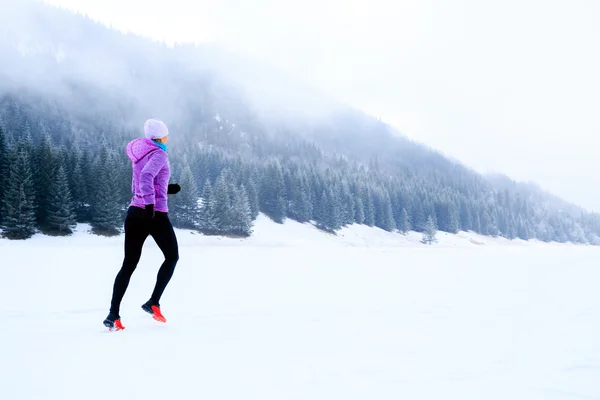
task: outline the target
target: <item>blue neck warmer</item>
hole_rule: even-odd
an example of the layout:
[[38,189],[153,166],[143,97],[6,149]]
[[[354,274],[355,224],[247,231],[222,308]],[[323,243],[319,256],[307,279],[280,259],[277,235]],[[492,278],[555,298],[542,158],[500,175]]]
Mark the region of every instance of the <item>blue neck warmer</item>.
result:
[[167,146],[168,148],[167,144],[164,144],[159,142],[155,140],[153,140],[154,143],[159,146],[162,150],[167,151]]

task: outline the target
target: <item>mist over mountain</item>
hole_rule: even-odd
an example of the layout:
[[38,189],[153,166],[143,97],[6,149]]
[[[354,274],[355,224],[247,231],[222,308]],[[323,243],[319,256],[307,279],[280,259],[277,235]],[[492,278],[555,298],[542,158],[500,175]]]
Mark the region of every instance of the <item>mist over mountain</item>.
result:
[[360,223],[388,230],[426,232],[433,227],[446,231],[471,230],[487,235],[600,244],[600,221],[599,217],[529,184],[518,183],[505,176],[483,176],[425,146],[407,139],[388,125],[260,62],[208,45],[180,45],[172,47],[110,29],[83,16],[28,0],[0,5],[0,51],[3,60],[0,75],[0,168],[4,177],[0,184],[0,224],[9,238],[27,238],[36,231],[67,235],[75,222],[90,222],[98,233],[112,234],[120,230],[122,216],[130,199],[130,168],[123,149],[128,141],[140,135],[145,118],[162,118],[171,127],[170,149],[174,181],[184,182],[181,196],[172,200],[174,225],[211,234],[251,235],[251,223],[261,211],[280,223],[288,217],[303,222],[311,221],[321,228],[333,232],[347,224]]

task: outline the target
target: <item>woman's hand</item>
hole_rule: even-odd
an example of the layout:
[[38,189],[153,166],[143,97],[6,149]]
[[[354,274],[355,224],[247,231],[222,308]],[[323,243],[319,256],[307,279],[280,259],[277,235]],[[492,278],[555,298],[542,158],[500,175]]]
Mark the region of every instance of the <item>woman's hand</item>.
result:
[[178,184],[169,184],[167,193],[170,194],[174,194],[178,193],[181,189],[180,185]]

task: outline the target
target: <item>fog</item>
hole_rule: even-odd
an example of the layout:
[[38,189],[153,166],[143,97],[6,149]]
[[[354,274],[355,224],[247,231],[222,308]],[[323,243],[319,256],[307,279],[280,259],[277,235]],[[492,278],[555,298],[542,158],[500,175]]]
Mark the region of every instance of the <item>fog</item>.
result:
[[[77,108],[81,104],[70,104],[74,83],[100,89],[102,93],[110,98],[124,97],[125,101],[136,105],[136,111],[123,122],[130,127],[139,127],[141,121],[151,115],[176,123],[186,108],[190,93],[181,93],[192,85],[199,87],[194,96],[221,100],[213,114],[227,112],[226,107],[236,107],[234,113],[248,110],[270,126],[277,127],[287,124],[296,124],[327,118],[333,111],[341,109],[342,104],[308,81],[304,81],[250,54],[241,54],[210,43],[185,44],[157,43],[133,34],[123,35],[127,30],[107,31],[102,23],[67,12],[62,7],[54,8],[34,0],[2,2],[0,19],[2,38],[0,42],[5,57],[0,74],[8,78],[1,81],[0,89],[13,89],[32,88]],[[100,103],[84,105],[102,110],[106,106]]]
[[[258,0],[254,3],[231,0],[213,2],[108,0],[101,2],[50,0],[53,4],[83,12],[122,31],[132,31],[169,44],[194,42],[210,45],[187,61],[189,68],[204,67],[249,83],[245,88],[265,115],[281,115],[282,111],[303,118],[326,115],[343,101],[388,121],[405,134],[438,149],[478,170],[503,172],[519,180],[534,180],[546,189],[590,209],[600,210],[600,191],[595,183],[600,162],[595,152],[600,121],[596,116],[600,106],[600,55],[595,49],[600,40],[600,3],[590,0],[559,1],[525,0],[494,3],[471,0],[444,1],[418,0],[361,2],[340,0],[296,2]],[[125,88],[128,82],[119,82],[123,57],[145,56],[138,60],[140,67],[156,61],[143,52],[131,54],[131,45],[121,49],[110,49],[97,57],[110,57],[102,63],[70,65],[79,76],[98,80],[109,89],[115,82]],[[24,32],[41,28],[35,21],[13,18],[10,25]],[[157,100],[152,110],[176,116],[177,106]],[[78,38],[81,53],[91,51],[85,44],[101,45],[102,36]],[[237,52],[245,57],[233,63],[223,49]],[[148,97],[131,89],[127,95]],[[162,82],[161,91],[169,88],[168,81]],[[258,63],[251,65],[244,60],[253,59]],[[273,65],[265,69],[260,63]]]

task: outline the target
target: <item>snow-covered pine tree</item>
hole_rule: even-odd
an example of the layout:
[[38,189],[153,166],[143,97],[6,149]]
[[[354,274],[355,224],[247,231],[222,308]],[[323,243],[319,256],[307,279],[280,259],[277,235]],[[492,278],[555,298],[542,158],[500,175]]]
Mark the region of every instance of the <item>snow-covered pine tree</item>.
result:
[[409,216],[407,211],[406,208],[402,208],[400,215],[399,223],[397,227],[399,231],[403,234],[406,234],[411,228]]
[[498,235],[499,235],[503,237],[508,237],[508,223],[506,209],[501,205],[500,204],[496,214],[497,215],[497,219]]
[[69,185],[74,205],[74,209],[77,221],[82,222],[87,222],[90,220],[89,211],[89,204],[87,188],[87,184],[84,178],[83,170],[81,166],[81,158],[78,154],[74,161],[74,163],[69,181]]
[[475,207],[473,214],[473,226],[472,230],[477,233],[481,233],[483,232],[480,214]]
[[[7,162],[9,155],[5,134],[2,123],[0,123],[0,206],[4,198],[4,194],[6,189],[8,172],[8,166]],[[0,228],[3,223],[4,212],[3,207],[0,207]]]
[[285,182],[284,183],[283,173],[280,162],[276,160],[269,163],[264,172],[261,188],[259,196],[261,210],[274,221],[278,223],[283,223],[286,217]]
[[50,203],[50,191],[51,183],[56,174],[56,170],[58,162],[56,153],[52,146],[52,140],[45,126],[42,123],[42,134],[40,146],[36,149],[34,158],[36,167],[34,170],[34,178],[36,190],[36,196],[38,208],[37,217],[38,224],[44,232],[47,228],[49,223],[48,218]]
[[587,241],[586,237],[585,232],[579,222],[573,222],[569,230],[569,236],[574,243],[586,243]]
[[224,169],[219,176],[213,189],[213,195],[214,205],[213,210],[215,218],[217,232],[220,234],[225,234],[231,230],[232,222],[231,210],[232,206],[232,194],[230,191],[229,181],[230,175],[228,170]]
[[328,217],[326,220],[328,229],[332,231],[336,231],[342,227],[342,209],[340,197],[339,188],[337,185],[332,185],[326,190],[328,201]]
[[376,219],[376,226],[384,230],[392,232],[396,228],[393,213],[390,197],[387,190],[383,189],[377,193],[376,202],[377,206]]
[[249,203],[251,214],[251,220],[254,221],[259,214],[259,204],[258,191],[256,183],[253,177],[249,176],[247,184],[247,192]]
[[317,227],[326,231],[333,232],[341,228],[341,212],[338,202],[337,197],[334,192],[334,188],[330,186],[323,190],[315,218],[317,223]]
[[131,201],[133,195],[132,190],[132,180],[133,170],[129,158],[124,156],[118,157],[116,152],[112,152],[116,169],[115,178],[119,180],[117,182],[119,204],[128,205]]
[[311,192],[309,182],[305,172],[300,172],[298,177],[299,191],[298,190],[299,196],[297,200],[296,209],[297,217],[299,222],[306,222],[310,221],[313,217],[313,208],[311,196]]
[[340,187],[338,191],[340,199],[341,213],[341,225],[346,226],[355,223],[355,208],[356,206],[355,201],[351,193],[350,187],[346,179],[341,181]]
[[181,191],[171,197],[169,201],[171,205],[174,226],[185,229],[197,229],[199,215],[198,202],[199,197],[194,176],[189,165],[185,165],[182,170],[179,182],[181,186]]
[[309,198],[311,202],[312,214],[312,219],[316,221],[318,217],[317,216],[320,205],[321,197],[323,190],[323,185],[319,176],[314,169],[315,168],[310,168],[307,172],[307,187],[309,191]]
[[294,214],[294,202],[298,195],[298,188],[291,168],[282,168],[283,178],[285,190],[284,195],[286,207],[287,214],[292,215]]
[[425,227],[425,229],[423,233],[423,237],[421,242],[425,244],[431,244],[437,241],[436,236],[437,232],[437,228],[433,218],[432,215],[429,215],[426,222]]
[[484,209],[481,213],[480,221],[481,229],[481,233],[485,235],[491,235],[494,230],[492,223],[492,221],[490,215],[487,210]]
[[252,231],[252,223],[250,206],[245,186],[242,184],[239,188],[235,188],[233,194],[233,200],[231,210],[231,224],[230,233],[237,236],[247,237],[251,235]]
[[453,233],[457,233],[460,228],[460,215],[459,208],[454,199],[449,198],[448,203],[448,215],[447,228],[446,232]]
[[[429,193],[425,196],[423,204],[424,215],[431,216],[436,227],[437,228],[439,228],[439,223],[437,219],[437,215],[436,211],[432,197],[434,195],[431,193]],[[425,220],[425,225],[426,223],[426,218]]]
[[460,225],[460,229],[464,231],[469,231],[473,229],[473,221],[471,209],[468,202],[465,198],[461,198],[460,203],[460,211],[459,215]]
[[364,206],[364,221],[365,225],[370,226],[370,227],[375,226],[375,206],[372,191],[368,184],[365,184],[362,189],[362,198]]
[[25,117],[18,126],[17,132],[15,138],[17,142],[20,149],[27,151],[29,156],[30,162],[33,162],[35,157],[35,148],[33,138],[31,132],[29,121]]
[[364,205],[362,197],[356,195],[355,200],[355,212],[354,219],[357,224],[363,224],[365,220],[364,207]]
[[68,185],[67,175],[62,164],[56,171],[49,186],[47,201],[46,228],[49,233],[64,235],[72,234],[72,230],[76,225],[76,217],[70,191]]
[[4,224],[5,236],[10,239],[27,239],[33,236],[36,231],[36,210],[35,187],[31,165],[30,156],[25,147],[12,149],[9,155],[9,164],[6,189],[4,193],[4,198],[2,203],[2,207],[5,211],[4,218]]
[[204,186],[201,198],[202,200],[198,215],[198,229],[202,234],[212,235],[217,233],[217,218],[215,214],[215,206],[212,186],[209,179],[207,178],[203,186]]
[[92,205],[97,188],[97,181],[96,172],[97,170],[90,151],[87,146],[84,146],[80,158],[80,165],[82,173],[82,181],[85,187],[86,196],[83,200],[85,205],[87,203],[87,211],[88,221],[91,222],[93,210],[92,209]]
[[517,223],[514,217],[512,215],[510,218],[508,234],[508,239],[515,239],[517,236],[518,231],[517,224]]
[[487,207],[490,209],[489,214],[490,220],[490,224],[488,227],[488,235],[495,237],[499,235],[500,233],[498,226],[498,219],[499,221],[497,209],[491,207]]
[[328,200],[326,191],[324,188],[316,204],[315,213],[315,221],[317,225],[320,229],[326,229],[327,223],[327,216],[329,208]]
[[426,224],[426,221],[423,204],[421,198],[416,193],[411,202],[412,206],[411,215],[412,228],[418,232],[424,232]]
[[117,167],[114,155],[110,153],[106,145],[103,145],[98,162],[94,167],[94,181],[96,185],[92,199],[92,219],[91,224],[95,233],[105,235],[115,235],[119,233],[118,229],[122,224],[122,204],[120,204],[119,187],[118,177],[114,175]]
[[291,176],[291,185],[294,187],[289,191],[290,199],[287,215],[293,219],[300,222],[308,222],[312,217],[312,203],[310,199],[310,191],[305,174],[296,170]]

